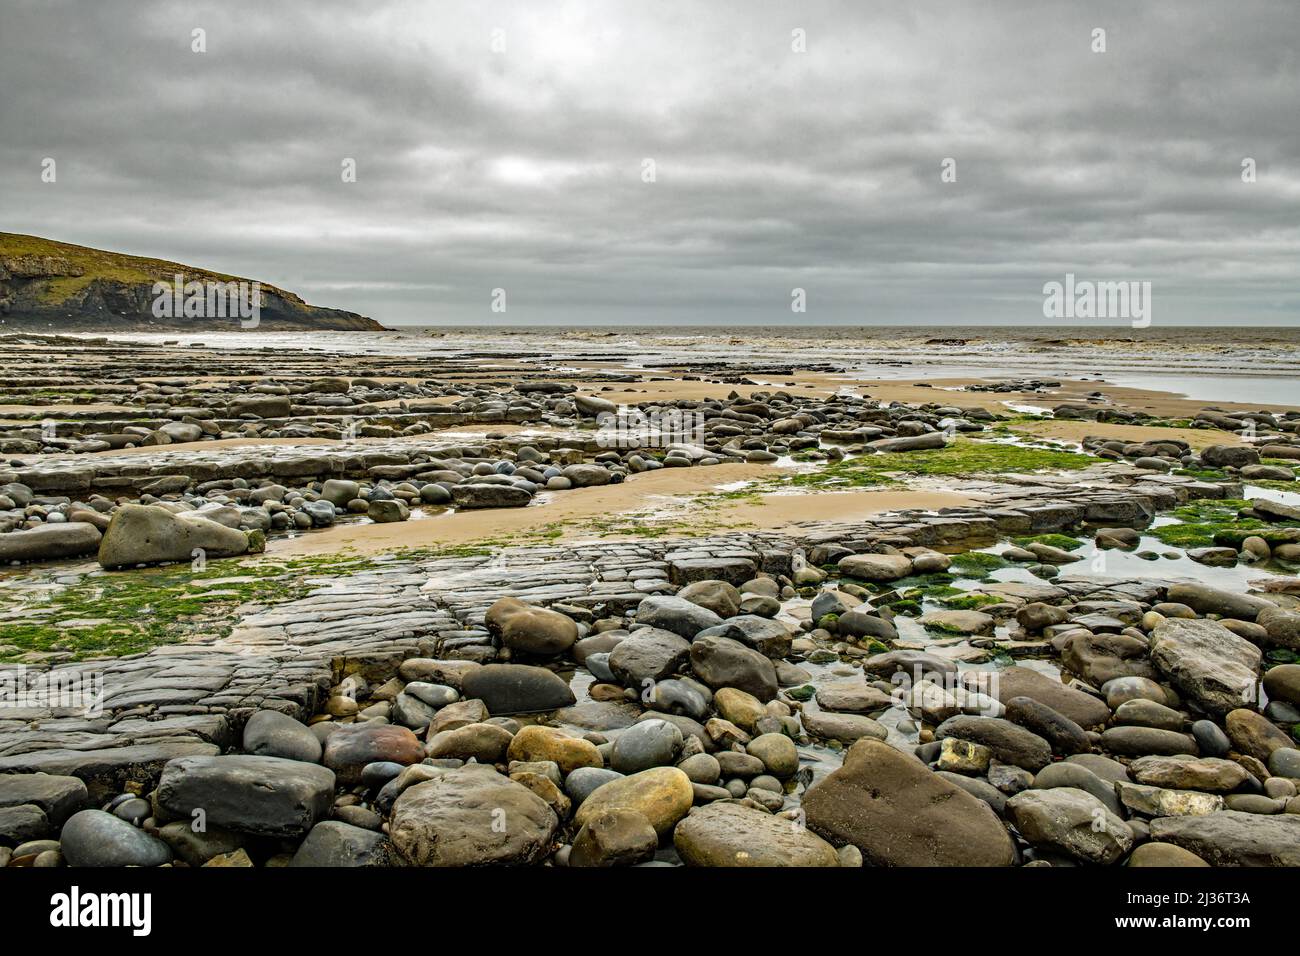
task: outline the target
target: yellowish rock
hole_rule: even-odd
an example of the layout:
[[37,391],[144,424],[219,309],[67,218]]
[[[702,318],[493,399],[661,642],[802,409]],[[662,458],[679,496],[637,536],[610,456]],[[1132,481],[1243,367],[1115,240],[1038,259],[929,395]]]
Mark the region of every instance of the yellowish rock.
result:
[[756,722],[767,714],[765,706],[753,695],[734,687],[723,687],[715,692],[714,699],[715,706],[722,717],[746,731],[752,731]]
[[578,767],[603,767],[603,760],[597,746],[586,740],[571,736],[553,728],[531,725],[523,728],[513,737],[506,755],[510,761],[551,761],[557,764],[562,774],[566,775]]
[[579,828],[606,811],[615,810],[628,810],[640,813],[647,819],[661,838],[667,835],[691,808],[694,796],[691,781],[684,772],[674,767],[657,767],[603,784],[590,794],[577,811],[575,822]]

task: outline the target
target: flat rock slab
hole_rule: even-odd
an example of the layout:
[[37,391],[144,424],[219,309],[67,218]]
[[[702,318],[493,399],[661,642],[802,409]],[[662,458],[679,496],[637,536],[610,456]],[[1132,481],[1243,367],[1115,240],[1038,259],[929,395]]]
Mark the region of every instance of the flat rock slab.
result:
[[12,772],[39,772],[74,776],[93,786],[120,789],[127,780],[154,779],[168,761],[189,755],[217,755],[220,751],[217,746],[195,740],[171,740],[152,743],[88,750],[55,749],[0,757],[0,774]]
[[1222,716],[1253,701],[1261,662],[1261,652],[1257,647],[1215,621],[1173,618],[1162,622],[1152,632],[1151,659],[1176,687],[1211,714]]
[[7,774],[0,777],[0,808],[31,805],[40,809],[54,826],[61,826],[69,816],[86,806],[89,801],[89,795],[84,782],[75,777],[50,774]]
[[1229,810],[1224,810],[1200,816],[1190,816],[1157,818],[1151,821],[1151,839],[1179,846],[1215,866],[1300,866],[1300,815],[1292,814],[1265,815]]

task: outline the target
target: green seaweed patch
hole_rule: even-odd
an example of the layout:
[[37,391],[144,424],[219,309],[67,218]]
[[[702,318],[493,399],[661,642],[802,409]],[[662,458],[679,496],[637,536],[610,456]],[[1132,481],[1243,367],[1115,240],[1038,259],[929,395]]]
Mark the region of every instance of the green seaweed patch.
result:
[[1214,546],[1215,533],[1225,529],[1225,525],[1201,523],[1178,523],[1150,529],[1150,533],[1165,545],[1185,549]]
[[1004,603],[1006,599],[988,594],[967,592],[961,595],[939,599],[939,603],[950,609],[963,610],[977,610],[994,605]]
[[1221,529],[1214,534],[1213,541],[1214,545],[1230,547],[1240,550],[1245,539],[1253,536],[1262,538],[1271,547],[1289,543],[1297,543],[1300,537],[1295,530],[1300,523],[1289,522],[1282,525],[1263,523],[1253,520],[1240,522],[1233,526]]
[[966,632],[960,628],[937,621],[932,621],[924,624],[925,628],[930,631],[951,636],[966,636]]
[[1170,514],[1179,520],[1187,522],[1230,522],[1238,519],[1241,511],[1251,507],[1251,501],[1244,499],[1197,499],[1178,506]]
[[197,638],[209,639],[227,637],[241,616],[240,607],[270,606],[304,598],[333,578],[386,569],[393,561],[491,555],[493,546],[481,542],[474,546],[402,549],[389,555],[367,558],[345,553],[280,560],[241,561],[235,558],[209,562],[202,571],[196,571],[187,563],[125,571],[89,573],[43,600],[34,600],[18,606],[22,613],[5,618],[0,635],[0,662],[18,661],[31,652],[70,653],[73,660],[120,656]]
[[892,590],[910,596],[910,592],[917,590],[929,593],[938,588],[952,588],[953,577],[945,572],[935,572],[930,574],[918,575],[912,575],[884,585],[875,585],[878,594]]
[[943,448],[903,452],[866,454],[837,462],[815,472],[789,476],[784,481],[789,485],[800,487],[857,487],[897,484],[899,476],[956,476],[1077,470],[1091,466],[1101,460],[1091,455],[1062,449],[1034,447],[961,438]]
[[992,571],[1012,566],[1011,562],[998,555],[985,552],[972,551],[957,555],[952,557],[952,567],[966,574],[979,575],[984,575]]
[[963,594],[967,592],[947,582],[925,587],[910,588],[903,596],[913,599],[939,599]]
[[882,605],[887,606],[892,610],[898,614],[909,616],[918,616],[922,611],[922,605],[917,600],[905,598],[900,598]]
[[1228,475],[1220,469],[1206,468],[1181,468],[1173,470],[1172,474],[1202,481],[1215,482],[1222,482],[1230,480]]

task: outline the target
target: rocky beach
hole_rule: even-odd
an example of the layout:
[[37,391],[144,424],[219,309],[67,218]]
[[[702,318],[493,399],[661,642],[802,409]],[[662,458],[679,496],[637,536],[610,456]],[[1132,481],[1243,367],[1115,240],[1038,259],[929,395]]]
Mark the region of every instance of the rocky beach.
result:
[[834,333],[811,354],[799,342],[732,331],[629,346],[626,332],[563,330],[516,340],[470,332],[328,333],[280,342],[273,332],[204,337],[71,335],[18,328],[0,336],[0,867],[730,866],[1228,867],[1300,865],[1300,406],[1253,398],[1250,375],[1218,378],[1240,401],[1208,400],[1124,377],[1237,367],[1295,382],[1291,335],[1240,342],[1209,336],[1162,344],[1163,369],[1130,340],[1092,349],[1067,336],[996,354],[995,334],[909,345],[938,375],[876,360],[879,344]]

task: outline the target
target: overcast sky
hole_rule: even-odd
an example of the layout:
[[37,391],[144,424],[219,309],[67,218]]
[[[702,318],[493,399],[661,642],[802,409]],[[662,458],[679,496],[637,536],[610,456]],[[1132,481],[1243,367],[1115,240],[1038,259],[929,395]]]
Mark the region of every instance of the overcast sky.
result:
[[[1042,324],[1043,284],[1073,272],[1079,279],[1152,281],[1154,324],[1300,324],[1300,14],[1294,0],[1199,2],[871,2],[438,0],[434,2],[81,2],[5,0],[0,8],[0,229],[186,262],[282,285],[315,303],[359,311],[388,324],[966,324]],[[791,314],[791,289],[806,289],[807,313]],[[43,158],[56,159],[57,183],[40,181]],[[1256,160],[1257,182],[1242,182],[1243,158]],[[941,182],[943,159],[956,160],[956,182]],[[495,288],[505,289],[507,312],[490,311]],[[207,53],[192,52],[194,29],[205,29]],[[344,159],[356,160],[356,183],[343,183]],[[1092,52],[1097,27],[1105,30],[1106,53]]]

